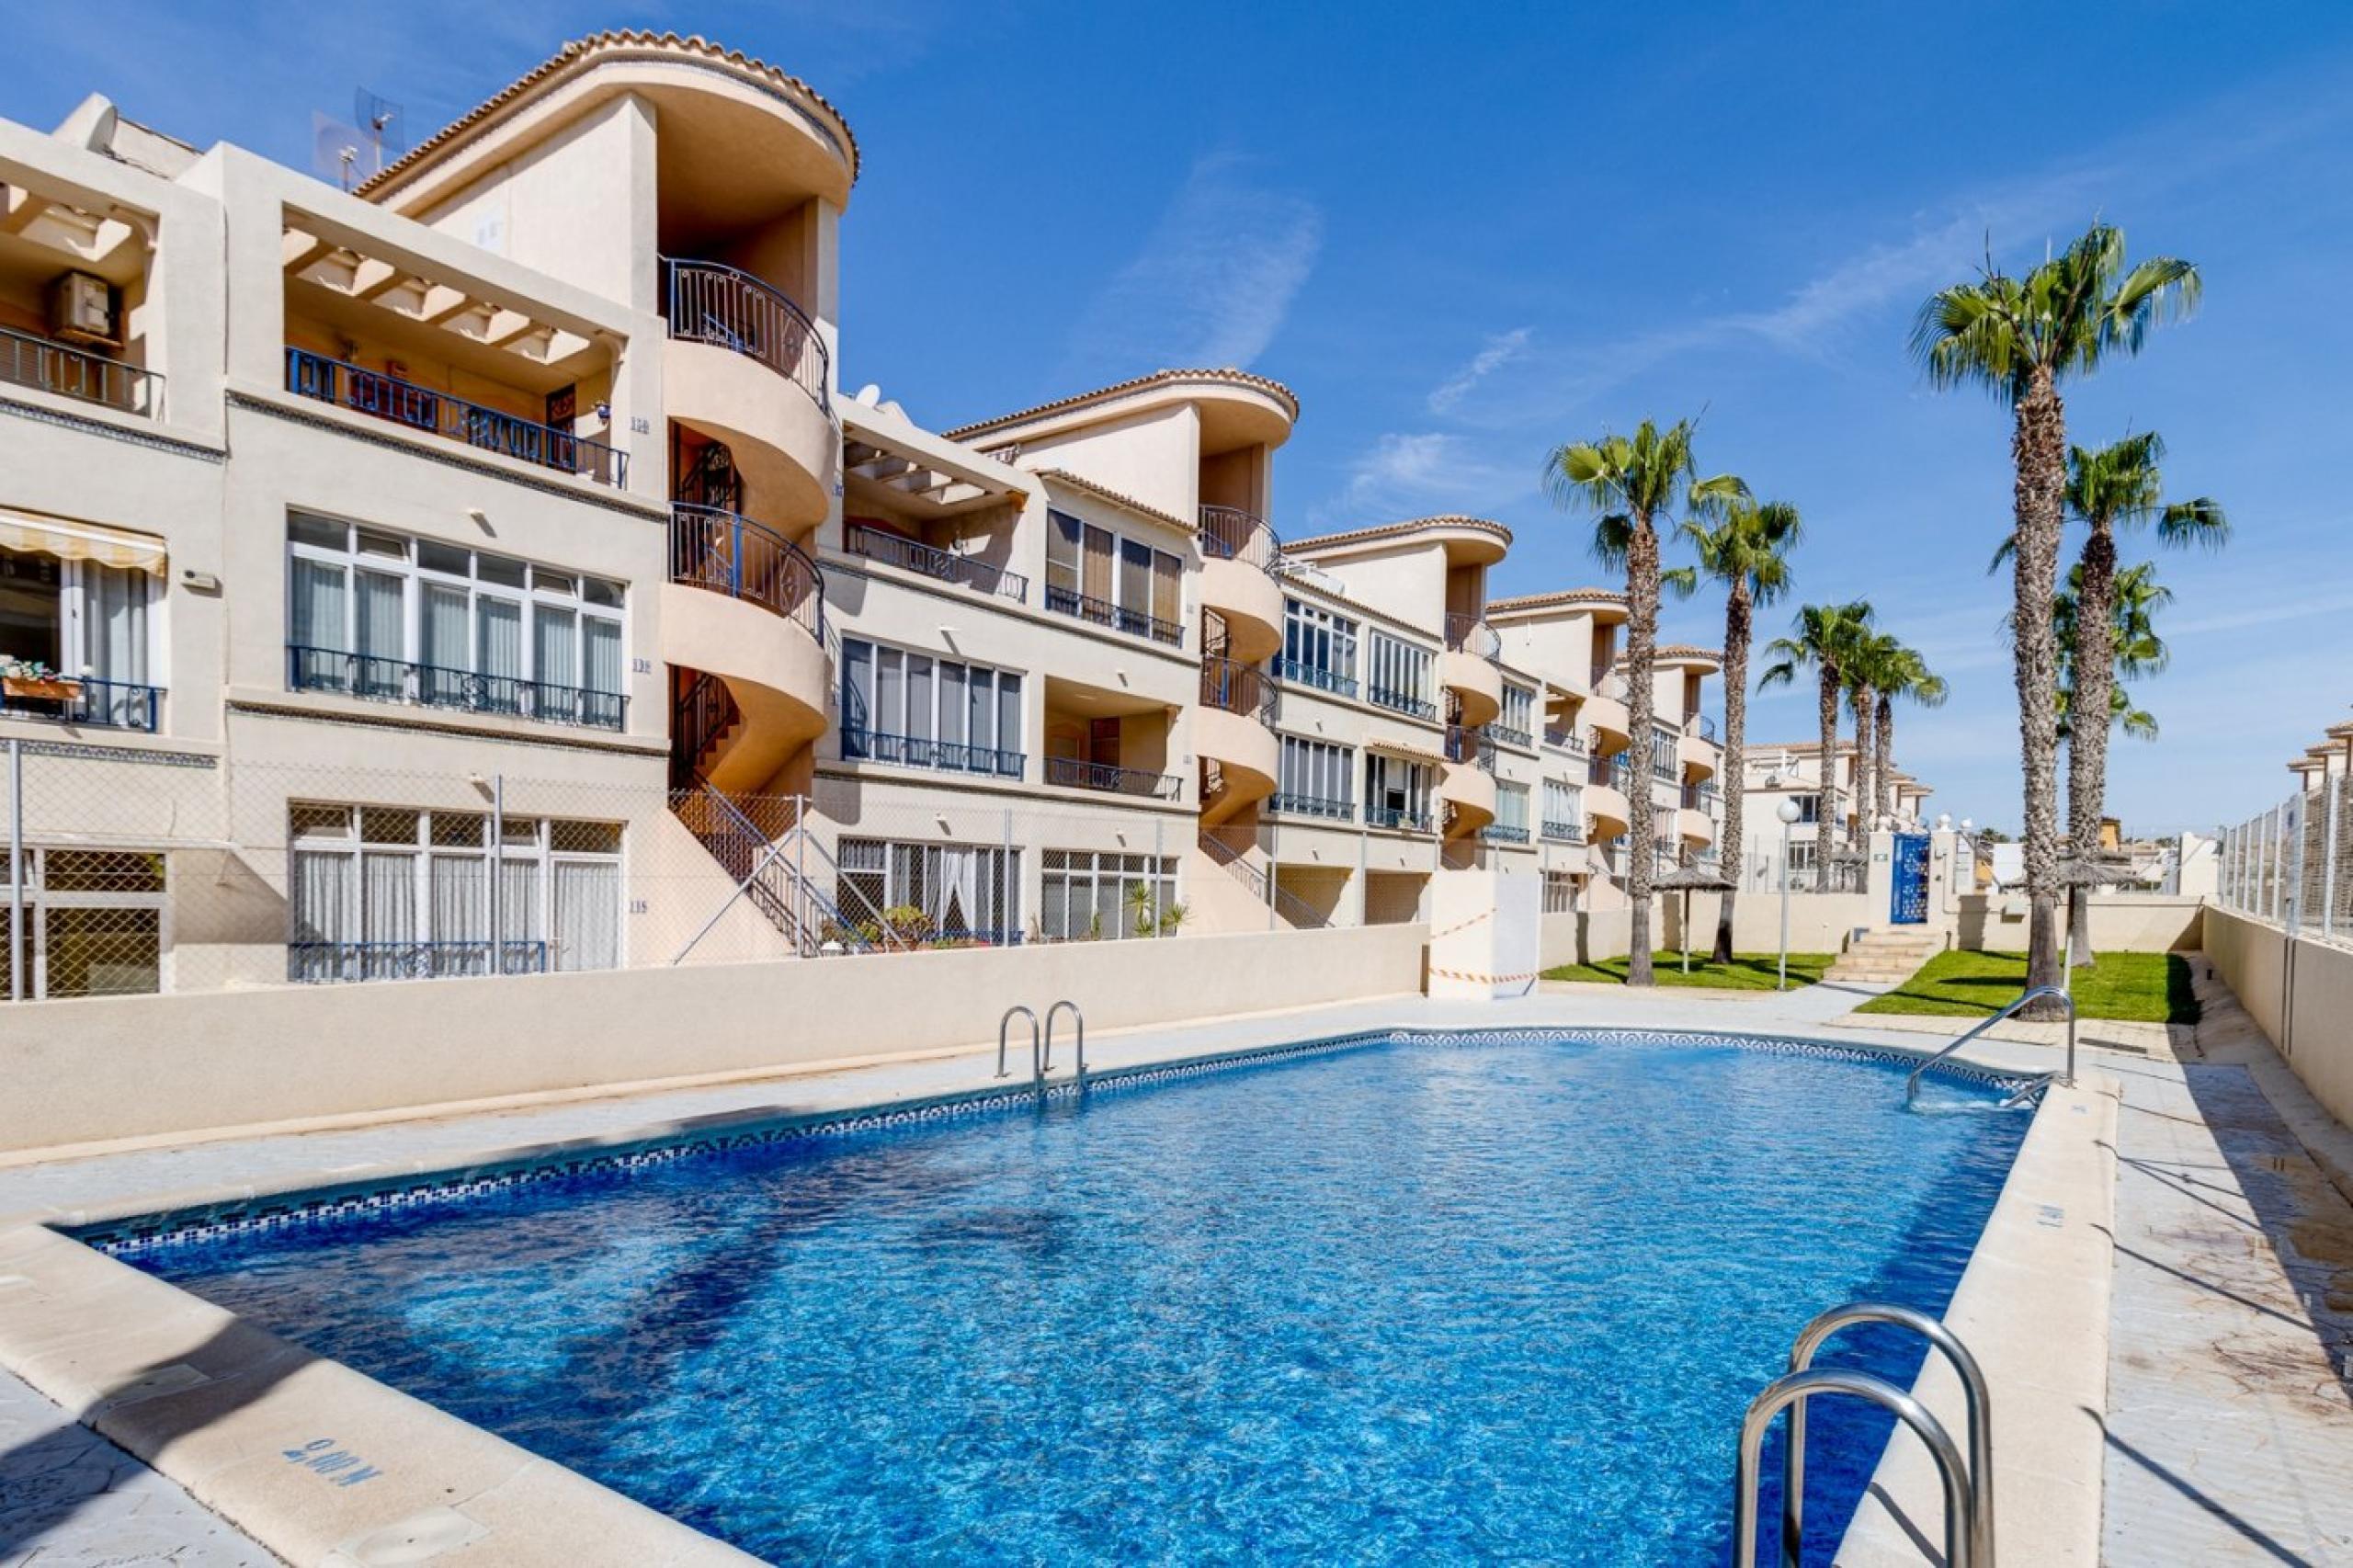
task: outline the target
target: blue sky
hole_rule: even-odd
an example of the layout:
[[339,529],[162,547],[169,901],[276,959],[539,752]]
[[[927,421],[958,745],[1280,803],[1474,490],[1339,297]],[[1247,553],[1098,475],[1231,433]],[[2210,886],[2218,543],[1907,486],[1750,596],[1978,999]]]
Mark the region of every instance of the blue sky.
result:
[[[115,5],[101,29],[70,8],[35,8],[15,23],[42,71],[9,75],[0,114],[46,127],[92,86],[173,133],[305,162],[313,110],[344,113],[358,84],[403,102],[421,136],[585,30],[624,24],[703,33],[801,73],[845,109],[867,159],[844,229],[844,382],[875,382],[937,427],[1168,364],[1237,363],[1293,385],[1306,412],[1278,468],[1276,526],[1291,534],[1444,510],[1497,517],[1519,535],[1501,591],[1597,581],[1582,523],[1551,511],[1538,485],[1546,449],[1644,418],[1702,415],[1700,458],[1804,511],[1800,597],[1867,597],[1952,681],[1949,705],[1900,721],[1899,760],[1938,786],[1940,809],[2016,826],[2015,701],[1998,624],[2008,589],[1983,567],[2008,523],[2007,415],[1985,397],[1927,390],[1903,349],[1918,300],[1993,254],[2015,266],[2100,215],[2125,227],[2134,251],[2191,257],[2208,279],[2204,312],[2070,395],[2071,436],[2090,445],[2154,426],[2170,443],[2169,488],[2224,500],[2238,537],[2222,556],[2169,558],[2171,671],[2135,690],[2165,737],[2114,747],[2110,805],[2143,832],[2238,819],[2286,792],[2285,759],[2348,713],[2353,529],[2327,472],[2352,450],[2353,315],[2325,311],[2353,259],[2353,7],[2325,5],[1634,6],[1194,7],[933,3],[481,6],[419,0],[400,7]],[[1811,697],[1771,693],[1751,706],[1753,737],[1809,734]],[[1720,602],[1671,607],[1669,635],[1717,642]]]

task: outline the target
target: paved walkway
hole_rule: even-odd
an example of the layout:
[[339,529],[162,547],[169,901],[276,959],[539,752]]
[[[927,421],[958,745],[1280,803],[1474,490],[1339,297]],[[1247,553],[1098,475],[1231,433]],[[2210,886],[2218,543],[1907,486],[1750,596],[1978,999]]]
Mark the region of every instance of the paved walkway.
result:
[[[2109,1560],[2113,1563],[2353,1562],[2353,1411],[2339,1378],[2353,1335],[2353,1212],[2332,1176],[2353,1190],[2353,1136],[2320,1112],[2227,995],[2204,983],[2209,1017],[2193,1040],[2082,1037],[2086,1061],[2124,1079],[2107,1498]],[[223,1195],[311,1175],[449,1168],[517,1147],[855,1105],[976,1086],[991,1080],[993,1051],[824,1074],[318,1133],[255,1138],[0,1170],[0,1221],[79,1213],[163,1195]],[[0,1373],[0,1568],[130,1563],[268,1563],[270,1556],[20,1382]],[[1113,1066],[1388,1025],[1616,1024],[1806,1033],[1920,1047],[1922,1032],[1953,1033],[1949,1021],[1847,1017],[1865,990],[1824,984],[1777,995],[1548,984],[1531,997],[1496,1005],[1402,998],[1162,1029],[1106,1032],[1089,1042],[1090,1065]],[[2053,1066],[2056,1047],[2031,1026],[1972,1054],[2008,1067]]]

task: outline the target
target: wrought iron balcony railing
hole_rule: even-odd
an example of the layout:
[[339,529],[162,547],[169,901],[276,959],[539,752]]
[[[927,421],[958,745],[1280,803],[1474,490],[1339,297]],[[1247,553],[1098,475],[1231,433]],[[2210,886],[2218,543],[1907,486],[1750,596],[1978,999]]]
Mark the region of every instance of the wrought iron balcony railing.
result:
[[1182,646],[1183,627],[1156,618],[1147,613],[1120,606],[1050,584],[1046,590],[1046,607],[1051,612],[1063,614],[1133,635],[1144,636],[1169,646]]
[[330,692],[370,700],[504,716],[617,731],[624,727],[628,698],[622,693],[592,690],[517,676],[489,675],[338,650],[288,644],[290,689]]
[[1527,844],[1529,840],[1529,831],[1525,825],[1507,824],[1491,822],[1480,830],[1482,838],[1489,843]]
[[1176,775],[1157,773],[1072,757],[1048,756],[1046,760],[1046,780],[1048,784],[1106,792],[1165,800],[1176,798],[1181,790],[1181,778]]
[[0,381],[67,396],[130,413],[153,416],[159,413],[164,379],[160,374],[118,361],[79,347],[0,327]]
[[1448,650],[1468,653],[1490,662],[1500,660],[1501,647],[1500,636],[1492,626],[1477,616],[1449,613],[1445,618],[1445,640]]
[[1447,731],[1444,751],[1446,760],[1455,763],[1470,763],[1491,774],[1495,773],[1496,754],[1494,742],[1479,729],[1451,724]]
[[1280,557],[1279,540],[1263,518],[1243,508],[1205,505],[1199,507],[1199,540],[1202,554],[1207,558],[1242,561],[1272,574]]
[[1365,812],[1367,825],[1425,834],[1435,832],[1433,818],[1427,811],[1417,812],[1396,808],[1368,806]]
[[1355,808],[1353,800],[1327,798],[1295,792],[1279,792],[1268,800],[1267,810],[1278,815],[1307,817],[1346,822],[1354,821]]
[[1587,741],[1572,730],[1548,727],[1543,733],[1543,743],[1546,747],[1574,756],[1586,756],[1588,750]]
[[560,472],[581,475],[617,488],[626,487],[628,454],[610,446],[388,375],[289,346],[286,351],[286,383],[289,392],[353,410],[412,430],[456,440],[474,448]]
[[123,729],[153,733],[157,729],[163,687],[85,676],[40,683],[39,687],[17,693],[0,691],[0,716],[45,720],[65,724]]
[[1425,720],[1435,721],[1438,711],[1435,703],[1425,698],[1374,684],[1368,687],[1365,696],[1373,704]]
[[809,316],[782,292],[759,278],[721,263],[665,256],[663,260],[669,335],[675,340],[713,345],[754,359],[799,386],[830,417],[830,351]]
[[1579,822],[1547,821],[1542,824],[1541,832],[1545,839],[1574,845],[1582,844],[1586,838],[1586,829]]
[[826,638],[823,574],[803,551],[778,532],[732,511],[684,503],[672,504],[670,581],[743,599],[794,622],[824,646]]
[[1001,569],[973,557],[942,550],[869,525],[853,523],[847,530],[847,542],[849,551],[894,567],[943,581],[969,586],[983,593],[1025,602],[1029,580],[1024,574]]
[[1312,687],[1352,699],[1358,695],[1358,683],[1354,677],[1286,656],[1276,660],[1275,668],[1279,677],[1283,683]]
[[1487,733],[1499,743],[1528,748],[1533,744],[1533,737],[1528,730],[1498,723],[1490,723],[1486,728]]
[[1279,687],[1264,670],[1220,656],[1211,655],[1203,657],[1199,699],[1203,706],[1254,718],[1270,727],[1277,722]]
[[965,772],[1019,779],[1025,768],[1025,754],[924,737],[907,736],[847,724],[840,730],[843,757],[950,772]]

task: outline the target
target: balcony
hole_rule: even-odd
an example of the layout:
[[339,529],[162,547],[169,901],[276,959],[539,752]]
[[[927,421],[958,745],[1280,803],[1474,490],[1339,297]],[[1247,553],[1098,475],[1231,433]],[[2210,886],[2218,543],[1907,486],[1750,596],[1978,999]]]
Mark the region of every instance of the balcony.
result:
[[1004,570],[972,557],[941,550],[898,534],[862,524],[853,524],[847,532],[847,548],[853,553],[904,571],[972,588],[984,595],[1006,597],[1017,603],[1025,603],[1029,580],[1024,574]]
[[844,759],[870,761],[897,766],[1017,779],[1023,776],[1026,754],[876,731],[855,725],[845,725],[840,734]]
[[[515,676],[488,675],[337,650],[289,643],[289,689],[333,693],[369,700],[615,731],[624,729],[628,699],[625,694],[590,690]],[[153,727],[152,706],[146,727]]]
[[1046,588],[1046,607],[1049,610],[1132,635],[1142,636],[1170,647],[1182,647],[1184,628],[1144,613],[1051,585]]
[[1200,551],[1205,559],[1241,562],[1271,574],[1280,556],[1279,541],[1267,523],[1255,514],[1237,506],[1200,506],[1199,537]]
[[1289,656],[1276,661],[1275,669],[1278,678],[1285,684],[1311,687],[1352,699],[1358,695],[1358,686],[1355,678],[1319,666],[1310,665]]
[[1705,742],[1713,743],[1718,739],[1718,732],[1715,721],[1705,713],[1686,714],[1684,728],[1687,734],[1696,734],[1698,738]]
[[123,412],[152,416],[160,412],[163,376],[70,345],[0,327],[0,381],[80,400]]
[[1714,814],[1719,798],[1719,792],[1713,784],[1687,784],[1681,789],[1679,804],[1682,808]]
[[290,392],[352,410],[416,432],[436,436],[537,466],[585,477],[616,488],[626,488],[627,454],[607,444],[583,437],[384,374],[291,347],[286,348],[286,387]]
[[1427,812],[1415,812],[1396,808],[1369,806],[1366,810],[1365,820],[1368,826],[1428,835],[1435,831],[1433,819]]
[[1199,700],[1205,708],[1255,718],[1258,722],[1270,726],[1277,722],[1279,687],[1263,670],[1216,654],[1203,657]]
[[754,360],[799,387],[821,411],[830,415],[830,370],[828,347],[810,318],[789,297],[755,277],[716,262],[664,257],[667,325],[673,341],[710,345]]
[[672,506],[670,581],[741,599],[801,626],[821,647],[825,640],[823,574],[804,551],[779,534],[734,512],[679,502]]
[[1073,757],[1049,756],[1046,760],[1046,782],[1051,785],[1157,800],[1174,800],[1181,791],[1181,778],[1176,775],[1156,773]]
[[1486,732],[1497,743],[1523,748],[1533,747],[1533,736],[1529,731],[1498,723],[1490,723],[1486,728]]
[[1573,756],[1586,756],[1588,752],[1588,742],[1577,734],[1574,730],[1546,727],[1542,737],[1544,747]]
[[1438,659],[1439,683],[1453,694],[1461,723],[1481,724],[1494,720],[1501,714],[1504,691],[1501,674],[1496,663],[1501,652],[1500,639],[1492,627],[1477,617],[1451,614],[1446,618],[1445,647]]
[[1472,764],[1489,775],[1495,770],[1496,751],[1493,740],[1473,726],[1451,725],[1447,730],[1444,756],[1449,762]]
[[1428,722],[1435,722],[1438,713],[1435,703],[1424,698],[1374,685],[1367,687],[1366,698],[1375,705]]
[[1268,801],[1267,809],[1271,814],[1350,823],[1356,818],[1353,800],[1326,798],[1290,792],[1279,792]]
[[1204,505],[1199,508],[1197,539],[1202,559],[1199,588],[1202,605],[1217,612],[1224,623],[1229,652],[1245,662],[1255,662],[1275,653],[1282,644],[1284,608],[1283,588],[1273,574],[1279,557],[1279,543],[1270,528],[1257,515],[1237,507]]
[[153,733],[156,729],[164,688],[85,676],[35,679],[9,676],[0,686],[0,717],[49,721],[68,725],[121,729]]
[[1547,840],[1574,846],[1586,842],[1586,829],[1585,824],[1577,822],[1548,821],[1541,824],[1542,836]]
[[1492,663],[1499,661],[1501,651],[1500,636],[1492,626],[1477,616],[1449,613],[1445,621],[1445,645],[1449,651],[1469,653]]
[[1527,826],[1491,823],[1480,829],[1480,836],[1483,842],[1516,845],[1524,845],[1529,842],[1530,835]]

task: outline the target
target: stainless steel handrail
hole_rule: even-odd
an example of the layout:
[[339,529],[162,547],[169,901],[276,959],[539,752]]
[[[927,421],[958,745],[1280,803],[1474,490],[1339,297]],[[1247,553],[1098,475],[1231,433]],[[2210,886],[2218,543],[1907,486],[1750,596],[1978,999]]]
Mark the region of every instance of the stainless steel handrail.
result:
[[1032,1026],[1033,1075],[1042,1082],[1043,1071],[1042,1059],[1040,1053],[1040,1024],[1036,1014],[1026,1006],[1014,1005],[1001,1017],[998,1057],[995,1078],[1006,1078],[1006,1051],[1010,1022],[1017,1014],[1026,1017]]
[[1068,1009],[1074,1020],[1074,1045],[1076,1083],[1082,1094],[1086,1090],[1086,1072],[1084,1051],[1085,1026],[1083,1013],[1074,1001],[1064,999],[1052,1004],[1046,1017],[1043,1034],[1043,1056],[1044,1071],[1051,1071],[1053,1030],[1057,1017],[1063,1010]]
[[[1941,1322],[1908,1306],[1859,1301],[1826,1311],[1807,1324],[1792,1344],[1788,1370],[1793,1374],[1808,1371],[1817,1349],[1835,1333],[1853,1325],[1876,1323],[1904,1327],[1922,1336],[1950,1361],[1963,1387],[1972,1507],[1972,1560],[1977,1568],[1993,1568],[1995,1554],[1993,1441],[1989,1386],[1981,1368],[1970,1351]],[[1805,1407],[1802,1400],[1791,1408],[1784,1469],[1784,1551],[1794,1560],[1801,1541],[1806,1431]]]
[[2064,1074],[2052,1075],[2045,1081],[2056,1081],[2063,1086],[2073,1087],[2075,1082],[2076,1041],[2076,1011],[2072,996],[2062,987],[2046,985],[2030,989],[1993,1016],[1976,1025],[1915,1066],[1906,1080],[1906,1107],[1915,1103],[1918,1081],[1926,1072],[1982,1034],[2038,999],[2055,998],[2064,1006],[2067,1017],[2066,1051]]
[[[1733,1562],[1736,1568],[1755,1568],[1762,1438],[1781,1410],[1820,1394],[1843,1394],[1865,1399],[1888,1409],[1920,1437],[1937,1465],[1944,1495],[1944,1562],[1947,1568],[1979,1568],[1973,1550],[1973,1489],[1960,1452],[1940,1423],[1917,1400],[1881,1379],[1850,1369],[1826,1368],[1790,1373],[1768,1385],[1750,1404],[1741,1426],[1736,1461]],[[1786,1541],[1779,1560],[1785,1564],[1796,1563]]]

